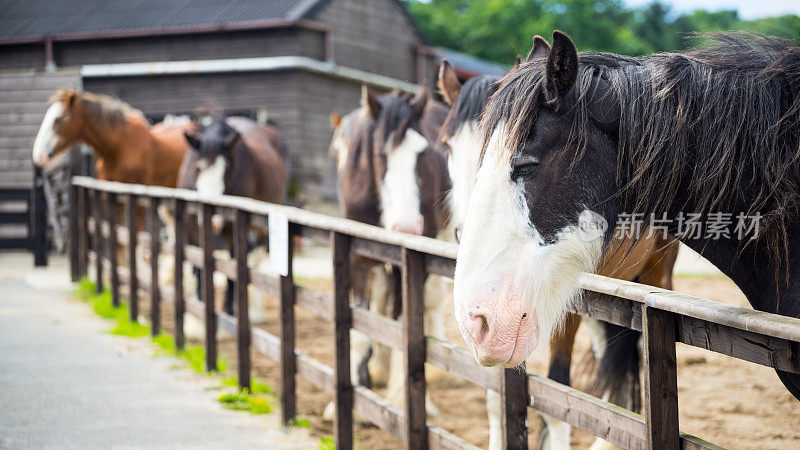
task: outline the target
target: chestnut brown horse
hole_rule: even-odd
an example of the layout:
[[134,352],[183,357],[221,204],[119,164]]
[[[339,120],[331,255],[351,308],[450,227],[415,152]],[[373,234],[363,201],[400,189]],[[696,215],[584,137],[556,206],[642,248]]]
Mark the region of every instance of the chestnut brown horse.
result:
[[92,147],[97,157],[96,172],[98,178],[103,180],[169,187],[175,187],[179,168],[189,148],[183,134],[184,129],[192,124],[151,127],[142,113],[119,100],[108,96],[82,92],[72,88],[59,90],[54,94],[33,146],[33,162],[43,168],[55,157],[79,143],[85,143]]
[[[466,209],[479,164],[481,149],[481,137],[478,132],[478,123],[485,108],[499,81],[499,77],[487,75],[472,78],[462,84],[452,66],[444,59],[438,77],[438,86],[444,100],[452,106],[438,139],[448,152],[448,169],[454,186],[449,199],[454,212],[453,217],[455,229],[460,231],[467,215]],[[638,341],[640,333],[589,319],[597,370],[591,390],[595,394],[634,411],[640,410]],[[643,283],[667,289],[672,289],[671,275],[678,249],[677,241],[664,239],[657,233],[652,236],[643,238],[634,243],[629,241],[614,241],[606,251],[606,255],[597,272],[602,275]],[[570,369],[574,340],[581,321],[581,316],[570,314],[550,340],[550,363],[548,377],[564,384],[570,385]],[[490,448],[495,449],[501,447],[501,413],[499,395],[487,391],[487,405],[490,417]],[[570,448],[570,426],[544,415],[547,426],[549,448]],[[536,39],[529,59],[549,50],[549,45],[543,40]]]

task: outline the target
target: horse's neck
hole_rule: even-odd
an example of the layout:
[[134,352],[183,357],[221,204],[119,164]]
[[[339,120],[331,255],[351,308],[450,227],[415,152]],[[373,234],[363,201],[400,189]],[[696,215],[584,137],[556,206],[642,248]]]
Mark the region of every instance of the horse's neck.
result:
[[700,240],[684,242],[711,262],[735,282],[745,295],[752,306],[758,310],[794,317],[800,317],[800,223],[789,228],[788,239],[789,260],[787,268],[782,262],[778,264],[776,258],[761,246],[752,245],[741,248],[743,243],[737,240]]
[[120,126],[112,129],[86,116],[83,129],[83,140],[94,149],[98,159],[102,160],[106,167],[114,166],[118,161],[122,153],[124,142],[126,142],[126,136],[130,134],[130,124],[127,126]]

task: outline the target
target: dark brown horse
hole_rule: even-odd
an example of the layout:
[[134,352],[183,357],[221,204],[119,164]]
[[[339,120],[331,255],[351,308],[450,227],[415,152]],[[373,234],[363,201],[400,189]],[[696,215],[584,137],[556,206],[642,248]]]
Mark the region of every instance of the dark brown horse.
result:
[[[438,78],[438,87],[451,108],[440,134],[440,140],[448,152],[448,166],[453,184],[450,199],[454,212],[454,225],[457,230],[463,227],[470,196],[480,161],[481,139],[478,122],[488,102],[498,85],[500,77],[486,75],[473,78],[462,84],[451,65],[444,60]],[[605,323],[590,320],[598,372],[592,392],[635,411],[639,411],[639,365],[638,344],[640,333]],[[672,287],[671,275],[678,249],[678,241],[662,239],[657,234],[634,243],[624,241],[612,243],[596,273],[603,275],[648,284],[667,289]],[[550,363],[548,377],[564,384],[570,385],[570,369],[574,339],[581,321],[581,316],[568,315],[563,326],[550,339]],[[550,448],[569,448],[570,428],[568,424],[546,417]],[[499,398],[487,393],[487,406],[490,410],[490,448],[499,448],[501,441]],[[550,50],[545,40],[536,39],[531,55]]]
[[[423,85],[415,96],[395,91],[379,98],[365,86],[362,90],[361,107],[342,118],[334,116],[332,122],[336,127],[331,147],[338,157],[339,199],[345,217],[391,230],[434,237],[441,231],[449,215],[444,199],[450,187],[445,155],[437,146],[438,133],[448,110],[445,106],[430,99],[427,90]],[[386,277],[383,266],[362,258],[355,258],[352,278],[353,296],[356,303],[396,318],[399,311],[398,305],[391,306],[384,298],[370,298],[370,281],[376,277]],[[370,372],[367,367],[371,346],[367,339],[355,339],[353,347],[354,379],[365,385],[371,385]],[[441,329],[443,322],[438,314],[438,305],[427,305],[431,313],[426,315],[426,324]],[[386,363],[369,365],[373,372],[381,368],[385,371]],[[399,279],[396,273],[388,284],[394,287]],[[382,376],[377,376],[376,384],[383,382]],[[432,334],[442,335],[444,331],[436,331]]]
[[[230,117],[223,120],[216,120],[204,127],[186,132],[185,136],[192,148],[184,161],[180,171],[179,187],[193,189],[208,195],[235,195],[278,204],[285,202],[287,179],[286,161],[287,147],[282,134],[276,127],[257,123],[249,119],[240,117]],[[224,226],[219,216],[215,216],[214,224],[216,232],[220,232],[231,249],[231,229]],[[224,308],[229,314],[233,314],[233,284],[229,279]],[[194,233],[191,239],[196,240],[198,235]]]
[[[579,274],[596,269],[618,223],[630,223],[631,215],[658,220],[672,234],[707,258],[736,283],[755,309],[795,317],[800,316],[800,211],[798,189],[800,185],[800,48],[794,43],[758,35],[722,34],[708,36],[712,45],[681,54],[664,54],[635,58],[606,54],[578,53],[570,38],[556,31],[552,48],[525,63],[502,80],[487,108],[482,125],[487,143],[470,202],[455,277],[456,315],[465,338],[481,364],[515,366],[555,329],[579,291]],[[778,370],[778,377],[795,397],[800,398],[800,375]],[[587,238],[582,223],[587,217],[598,223],[597,216],[609,225],[593,238]],[[701,233],[685,225],[690,213],[697,219]],[[485,229],[499,229],[490,240],[485,239]],[[719,222],[727,217],[731,222],[729,229]]]

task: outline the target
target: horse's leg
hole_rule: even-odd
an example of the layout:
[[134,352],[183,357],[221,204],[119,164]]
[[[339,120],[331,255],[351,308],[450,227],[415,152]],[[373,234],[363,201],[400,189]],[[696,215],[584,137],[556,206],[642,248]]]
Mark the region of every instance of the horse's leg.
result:
[[[425,334],[445,342],[446,338],[445,320],[442,310],[442,306],[448,304],[452,305],[452,281],[438,275],[429,275],[424,284],[423,294],[424,302],[424,326]],[[429,383],[448,384],[452,385],[459,382],[458,378],[448,372],[433,365],[427,363],[426,368],[426,381]]]
[[502,450],[502,406],[501,397],[499,393],[493,390],[487,389],[486,392],[486,406],[489,423],[489,439],[488,450]]
[[[369,308],[371,312],[385,316],[389,315],[393,299],[394,293],[391,287],[394,275],[393,271],[387,271],[386,265],[380,264],[372,268],[371,273],[371,282]],[[373,387],[386,386],[389,376],[389,370],[391,350],[390,348],[379,343],[373,341],[371,352],[367,366],[370,382]]]
[[[398,408],[404,408],[404,398],[405,376],[403,365],[403,353],[395,349],[391,349],[391,357],[389,375],[386,392],[386,400]],[[426,390],[425,402],[427,415],[430,417],[434,417],[438,416],[440,412],[431,400],[429,391]]]
[[[548,373],[548,378],[568,386],[571,384],[570,371],[573,345],[581,320],[580,315],[570,314],[566,318],[563,325],[551,339],[550,344],[550,361]],[[540,448],[559,449],[570,449],[571,425],[542,413],[542,419],[544,423],[540,437]]]

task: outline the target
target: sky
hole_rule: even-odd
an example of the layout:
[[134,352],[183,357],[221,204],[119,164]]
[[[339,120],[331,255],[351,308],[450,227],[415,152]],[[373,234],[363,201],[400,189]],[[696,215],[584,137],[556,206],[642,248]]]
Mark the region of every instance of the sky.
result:
[[[763,0],[759,1],[751,0],[660,0],[665,4],[672,6],[672,12],[677,13],[690,12],[696,9],[705,9],[711,11],[734,9],[738,10],[740,17],[747,20],[765,17],[775,16],[785,14],[793,14],[800,15],[800,0]],[[649,4],[653,0],[624,0],[624,2],[630,6],[641,6]]]

